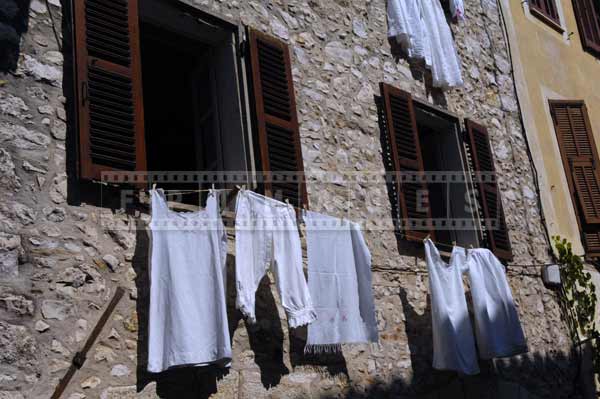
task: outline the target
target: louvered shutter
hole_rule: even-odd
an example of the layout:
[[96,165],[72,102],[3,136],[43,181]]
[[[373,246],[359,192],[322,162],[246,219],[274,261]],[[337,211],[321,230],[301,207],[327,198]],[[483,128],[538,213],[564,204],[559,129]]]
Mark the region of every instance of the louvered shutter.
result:
[[407,240],[416,241],[423,240],[429,233],[433,239],[435,234],[431,225],[431,210],[427,198],[428,190],[426,182],[422,179],[424,168],[413,102],[410,94],[382,82],[380,86],[385,114],[387,130],[387,140],[389,144],[393,166],[396,173],[397,203],[392,205],[397,206],[398,214],[402,219],[402,229]]
[[578,215],[578,219],[587,253],[594,256],[600,253],[600,185],[600,174],[597,166],[599,161],[597,150],[589,121],[585,104],[580,101],[571,101],[567,102],[551,101],[550,105],[564,168],[566,172],[569,189]]
[[560,24],[560,20],[557,7],[555,0],[529,0],[530,10],[534,13],[542,16],[557,24]]
[[77,94],[77,106],[79,138],[79,167],[80,177],[87,179],[99,179],[102,171],[130,171],[146,169],[139,41],[138,12],[137,0],[75,0],[74,6]]
[[584,49],[593,53],[597,56],[600,56],[600,2],[597,0],[573,0],[573,3],[581,41]]
[[484,222],[488,247],[498,257],[505,260],[512,260],[512,250],[508,230],[505,219],[501,197],[497,182],[495,178],[495,167],[488,133],[485,127],[467,119],[466,121],[467,139],[466,143],[470,155],[475,176],[474,180],[478,191],[479,202]]
[[266,176],[272,173],[272,178],[266,177],[264,186],[267,195],[280,199],[289,199],[292,204],[297,207],[307,203],[307,195],[303,177],[304,171],[291,67],[291,61],[288,46],[281,41],[252,29],[248,29],[248,40],[253,91],[254,95],[255,117],[262,168]]

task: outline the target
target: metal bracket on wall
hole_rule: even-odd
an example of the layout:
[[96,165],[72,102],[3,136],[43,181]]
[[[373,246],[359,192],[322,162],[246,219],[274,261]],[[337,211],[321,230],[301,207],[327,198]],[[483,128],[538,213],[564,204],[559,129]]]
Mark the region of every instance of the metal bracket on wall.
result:
[[64,391],[65,391],[76,370],[81,368],[85,362],[87,353],[91,348],[99,335],[110,316],[123,296],[125,291],[123,287],[117,287],[112,299],[92,331],[81,351],[77,352],[72,360],[72,364],[65,375],[60,381],[50,399],[59,399]]

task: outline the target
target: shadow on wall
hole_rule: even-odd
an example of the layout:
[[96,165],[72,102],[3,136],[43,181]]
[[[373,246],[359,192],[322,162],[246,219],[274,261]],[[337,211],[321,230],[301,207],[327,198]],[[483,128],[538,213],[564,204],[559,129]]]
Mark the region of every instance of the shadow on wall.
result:
[[[150,382],[156,381],[156,394],[162,398],[207,398],[217,392],[217,382],[227,374],[229,370],[214,366],[206,367],[182,367],[155,374],[147,372],[149,305],[150,283],[149,268],[150,238],[142,226],[137,226],[136,247],[132,263],[136,276],[135,282],[138,294],[136,305],[138,320],[137,367],[136,373],[137,391],[141,392]],[[254,326],[244,322],[248,337],[247,341],[242,340],[236,341],[238,353],[250,350],[254,357],[254,362],[260,370],[261,382],[265,388],[275,387],[279,384],[283,376],[291,372],[284,362],[284,334],[279,313],[271,290],[269,278],[265,277],[261,282],[256,294],[256,312],[257,322]],[[330,374],[347,373],[344,358],[340,355],[319,359],[318,363],[304,356],[303,352],[305,341],[306,329],[290,333],[290,357],[292,366],[310,364],[323,366]],[[243,317],[235,307],[236,292],[235,281],[235,258],[228,254],[227,263],[227,309],[230,338],[234,343],[234,334]]]
[[2,0],[0,3],[0,72],[5,73],[13,71],[16,69],[19,57],[21,35],[27,31],[28,25],[29,8],[30,0]]
[[[410,304],[410,292],[400,287],[399,295],[406,322],[396,330],[404,328],[410,351],[412,372],[409,376],[383,381],[374,376],[368,386],[349,388],[340,398],[485,398],[494,399],[575,398],[580,396],[574,393],[577,370],[575,359],[566,357],[559,351],[550,350],[545,354],[538,353],[491,361],[480,361],[481,374],[471,377],[461,377],[453,372],[436,371],[432,367],[432,341],[431,310],[429,299],[423,311],[417,310]],[[218,391],[217,382],[228,373],[227,369],[212,367],[186,367],[155,374],[146,372],[148,339],[149,280],[148,269],[149,237],[145,230],[137,228],[137,244],[133,260],[133,266],[136,273],[138,328],[137,362],[138,366],[136,376],[138,393],[142,391],[150,382],[156,381],[156,394],[162,398],[207,398]],[[248,339],[239,336],[235,337],[236,353],[251,352],[254,357],[253,361],[260,371],[262,385],[266,388],[272,388],[279,384],[283,376],[291,372],[285,363],[284,336],[275,299],[267,277],[261,283],[257,294],[256,309],[258,324],[251,326],[245,323]],[[303,353],[307,329],[298,329],[289,333],[291,368],[307,365],[317,366],[332,376],[343,374],[349,376],[343,354],[317,358],[305,357]],[[227,303],[231,340],[242,319],[242,315],[235,308],[235,258],[228,255],[228,272]],[[381,334],[381,340],[390,339],[385,334]],[[245,362],[238,358],[233,361]]]
[[[433,353],[432,344],[431,308],[429,298],[425,309],[421,312],[414,309],[409,302],[408,293],[404,288],[400,288],[400,298],[406,322],[404,326],[410,350],[412,373],[410,377],[398,378],[388,381],[377,380],[365,387],[352,387],[341,396],[337,395],[335,398],[376,398],[381,399],[392,398],[447,399],[534,399],[538,398],[569,399],[582,397],[580,380],[577,373],[579,359],[573,356],[568,357],[558,350],[551,350],[544,354],[540,353],[528,354],[504,359],[488,360],[479,360],[480,374],[473,376],[462,376],[454,372],[436,370],[432,368]],[[385,334],[381,334],[381,339],[386,340]],[[333,398],[325,395],[321,398]]]

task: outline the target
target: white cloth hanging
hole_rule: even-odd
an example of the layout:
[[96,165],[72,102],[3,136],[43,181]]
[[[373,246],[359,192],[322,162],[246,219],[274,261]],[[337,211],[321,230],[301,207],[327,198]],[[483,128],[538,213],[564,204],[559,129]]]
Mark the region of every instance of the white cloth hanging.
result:
[[348,221],[310,211],[304,211],[306,231],[308,266],[308,285],[318,319],[308,326],[308,334],[305,353],[340,352],[341,344],[356,343],[377,342],[378,338],[371,285],[370,254],[360,231],[360,226]]
[[465,20],[465,12],[464,7],[463,0],[449,0],[450,14],[451,12],[452,19],[456,21],[461,22]]
[[425,35],[426,45],[430,48],[432,83],[433,87],[438,87],[444,89],[461,86],[463,85],[461,68],[461,64],[456,51],[451,31],[446,19],[444,12],[439,0],[420,0],[421,4]]
[[527,345],[506,275],[504,267],[490,250],[483,248],[468,250],[467,261],[467,267],[471,290],[475,320],[475,330],[480,358],[489,359],[499,357],[505,357],[527,352]]
[[462,277],[460,251],[458,247],[454,247],[448,264],[443,261],[438,250],[429,238],[424,241],[426,260],[428,269],[431,300],[431,304],[433,343],[433,368],[440,370],[451,370],[470,375],[479,373],[476,350],[471,323],[468,312]]
[[[461,65],[454,43],[451,31],[439,0],[388,0],[387,12],[388,16],[388,36],[396,39],[410,59],[422,59],[427,67],[431,70],[433,87],[445,89],[463,85]],[[451,10],[458,15],[464,14],[464,8],[461,0],[451,0]]]
[[286,312],[289,326],[294,328],[314,322],[316,316],[302,266],[302,250],[296,222],[296,215],[293,206],[246,190],[240,190],[237,196],[235,228],[236,234],[236,280],[237,294],[236,305],[251,324],[256,322],[255,303],[256,291],[268,268],[272,265],[282,305]]
[[164,194],[151,190],[152,219],[150,225],[151,241],[148,372],[160,372],[174,366],[189,365],[199,366],[214,363],[227,366],[231,359],[231,350],[226,305],[226,270],[227,238],[221,218],[215,192],[210,192],[205,209],[196,212],[180,213],[169,210]]
[[420,59],[426,59],[426,64],[428,60],[430,66],[430,57],[428,57],[428,47],[425,40],[424,33],[424,26],[421,13],[420,0],[388,0],[387,12],[388,18],[388,37],[395,39],[401,47],[407,54],[409,58]]

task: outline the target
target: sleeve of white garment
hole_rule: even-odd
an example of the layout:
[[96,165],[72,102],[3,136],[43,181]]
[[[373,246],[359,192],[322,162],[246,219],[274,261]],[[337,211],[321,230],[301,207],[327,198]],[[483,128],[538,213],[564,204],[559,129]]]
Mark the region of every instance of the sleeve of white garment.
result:
[[295,218],[294,211],[290,211],[290,216],[287,221],[290,228],[286,229],[279,229],[274,231],[273,245],[274,257],[274,269],[276,282],[284,310],[286,311],[289,327],[294,328],[311,323],[316,320],[316,316],[305,275],[303,271],[301,243],[297,229],[293,226],[292,222]]
[[378,342],[378,333],[373,294],[372,288],[371,255],[363,236],[360,226],[356,223],[351,223],[351,229],[352,245],[356,267],[359,296],[359,303],[360,313],[366,326],[368,342]]

